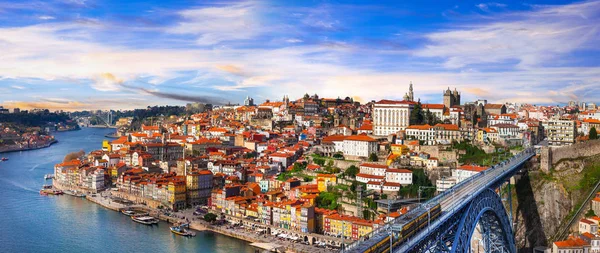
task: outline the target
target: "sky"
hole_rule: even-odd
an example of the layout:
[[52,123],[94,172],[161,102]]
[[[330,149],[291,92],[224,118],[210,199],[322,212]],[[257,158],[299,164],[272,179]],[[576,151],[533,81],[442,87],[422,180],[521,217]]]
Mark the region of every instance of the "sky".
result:
[[443,0],[395,1],[151,1],[76,0],[15,1],[0,1],[0,104],[6,108],[42,108],[67,110],[110,109],[130,109],[156,105],[183,105],[192,101],[217,104],[240,103],[249,95],[258,103],[267,100],[281,100],[285,94],[294,100],[307,93],[332,98],[348,96],[362,102],[383,99],[402,99],[412,81],[416,96],[426,103],[441,103],[443,91],[448,88],[461,91],[462,103],[482,99],[497,103],[564,104],[571,100],[600,103],[600,1],[447,1]]

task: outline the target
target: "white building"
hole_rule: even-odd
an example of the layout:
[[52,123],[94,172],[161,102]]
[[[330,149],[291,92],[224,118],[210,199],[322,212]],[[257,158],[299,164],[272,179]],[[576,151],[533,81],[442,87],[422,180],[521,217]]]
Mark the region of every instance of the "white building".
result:
[[367,163],[363,163],[359,165],[359,173],[380,176],[385,176],[386,172],[389,168],[388,166],[383,164]]
[[372,138],[365,135],[352,135],[354,136],[349,136],[344,139],[343,144],[343,152],[345,156],[366,157],[373,153],[377,154],[378,150],[378,144],[376,140]]
[[384,100],[380,100],[374,104],[373,111],[373,129],[374,135],[381,136],[386,136],[397,132],[404,129],[409,126],[410,114],[415,102],[403,100],[404,101]]
[[413,176],[412,171],[405,169],[387,169],[385,176],[385,178],[386,182],[397,183],[401,184],[402,185],[407,185],[412,184],[413,178]]
[[436,124],[435,126],[431,126],[427,124],[423,125],[412,125],[407,127],[405,132],[409,139],[413,138],[424,142],[425,145],[445,144],[449,144],[453,141],[460,141],[462,138],[462,136],[458,126],[451,124]]
[[101,191],[105,189],[104,174],[104,170],[102,169],[96,169],[94,173],[91,174],[91,187],[95,192]]

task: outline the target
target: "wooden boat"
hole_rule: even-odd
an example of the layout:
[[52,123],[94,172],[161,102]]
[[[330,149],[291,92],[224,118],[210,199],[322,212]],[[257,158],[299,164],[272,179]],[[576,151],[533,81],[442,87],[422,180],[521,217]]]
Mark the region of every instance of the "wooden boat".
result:
[[6,161],[9,159],[5,157],[3,157],[2,156],[1,161]]
[[188,237],[193,237],[197,235],[193,232],[188,230],[187,228],[189,228],[189,224],[180,224],[182,225],[178,225],[172,226],[170,228],[171,232],[177,235]]
[[159,222],[159,220],[153,217],[149,216],[132,216],[132,220],[133,220],[139,223],[146,225],[151,225],[158,224]]

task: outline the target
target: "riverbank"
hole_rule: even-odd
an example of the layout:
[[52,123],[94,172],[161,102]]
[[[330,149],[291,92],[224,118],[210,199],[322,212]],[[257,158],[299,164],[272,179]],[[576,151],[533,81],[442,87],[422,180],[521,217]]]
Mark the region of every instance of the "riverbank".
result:
[[[150,216],[156,217],[161,220],[172,224],[181,223],[189,223],[191,229],[199,231],[207,231],[223,235],[251,243],[275,243],[285,248],[286,252],[297,253],[327,253],[329,250],[278,238],[272,235],[268,235],[257,233],[255,229],[248,227],[243,228],[239,227],[223,225],[219,226],[208,223],[203,220],[201,216],[196,216],[192,214],[193,210],[188,210],[167,215],[162,210],[152,208],[139,204],[125,204],[121,198],[115,197],[111,191],[106,191],[95,194],[91,193],[86,196],[86,200],[99,205],[107,209],[119,212],[125,209],[133,209],[148,212]],[[62,187],[56,183],[52,183],[56,188],[62,190],[82,190],[69,187]]]
[[43,145],[32,147],[23,148],[21,147],[7,147],[6,149],[2,148],[0,148],[0,153],[7,153],[14,152],[27,151],[40,149],[49,147],[54,144],[58,142],[57,140],[52,140],[52,141]]

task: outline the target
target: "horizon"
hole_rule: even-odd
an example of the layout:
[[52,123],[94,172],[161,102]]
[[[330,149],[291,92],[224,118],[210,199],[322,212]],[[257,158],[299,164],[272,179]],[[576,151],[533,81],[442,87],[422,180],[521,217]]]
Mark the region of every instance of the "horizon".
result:
[[352,4],[324,1],[298,3],[291,1],[215,1],[190,3],[186,2],[134,1],[123,4],[115,1],[54,0],[46,2],[13,3],[0,0],[0,47],[3,53],[0,63],[0,105],[9,108],[75,111],[115,109],[140,109],[156,105],[184,105],[190,102],[242,104],[248,94],[259,104],[267,99],[278,100],[284,95],[299,99],[308,89],[322,97],[332,98],[349,96],[362,103],[383,99],[401,100],[411,81],[417,97],[424,103],[441,103],[443,90],[456,88],[462,95],[462,102],[485,99],[493,103],[525,103],[539,105],[564,105],[571,101],[600,102],[600,54],[597,47],[600,41],[600,1],[538,1],[524,4],[518,1],[463,1],[458,4],[448,1],[407,3],[358,1]]

